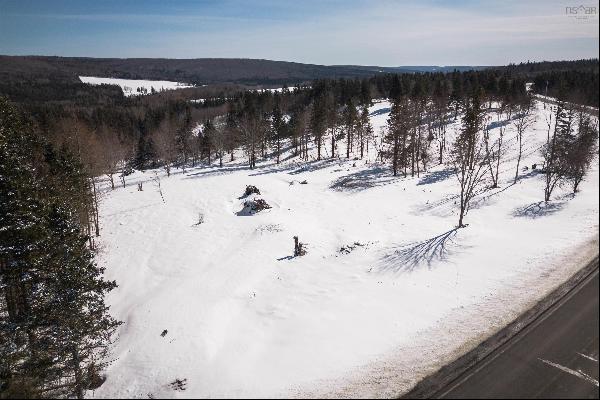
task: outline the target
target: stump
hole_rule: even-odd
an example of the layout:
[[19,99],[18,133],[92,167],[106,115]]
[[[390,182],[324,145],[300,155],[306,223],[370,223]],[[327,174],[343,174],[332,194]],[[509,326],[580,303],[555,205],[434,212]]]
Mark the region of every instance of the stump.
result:
[[300,242],[298,236],[295,236],[293,237],[294,241],[294,257],[302,256],[306,254],[306,250],[304,247],[305,244]]

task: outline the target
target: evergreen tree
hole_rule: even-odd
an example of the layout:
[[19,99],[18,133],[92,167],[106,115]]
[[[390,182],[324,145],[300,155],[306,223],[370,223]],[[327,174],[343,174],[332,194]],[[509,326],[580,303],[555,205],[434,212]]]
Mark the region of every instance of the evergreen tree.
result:
[[280,102],[278,94],[274,98],[274,105],[273,110],[271,116],[271,131],[272,135],[271,140],[275,146],[276,152],[276,161],[278,165],[280,163],[281,149],[281,143],[285,134],[285,124],[282,113],[280,107]]
[[577,193],[580,184],[584,178],[597,150],[598,128],[597,124],[593,122],[592,118],[587,114],[582,111],[579,116],[578,132],[570,142],[565,156],[566,160],[566,177],[571,184],[573,193]]
[[333,91],[329,90],[326,96],[326,114],[327,126],[331,133],[331,153],[330,157],[335,159],[336,153],[336,149],[337,131],[339,120],[338,109],[336,100]]
[[404,96],[396,99],[393,103],[387,123],[388,131],[385,139],[391,146],[391,152],[392,168],[394,176],[396,176],[402,167],[404,170],[404,176],[406,176],[406,144],[409,133],[410,127],[408,118],[409,114],[409,108],[408,99]]
[[215,126],[211,120],[205,120],[204,127],[202,131],[202,136],[201,143],[202,153],[205,153],[207,156],[207,160],[210,167],[211,162],[211,156],[212,152],[215,133]]
[[544,157],[545,180],[546,184],[544,190],[544,199],[546,202],[550,201],[553,192],[557,185],[561,184],[567,178],[569,170],[569,152],[575,141],[575,136],[573,131],[575,114],[571,106],[565,102],[559,101],[556,109],[555,118],[555,124],[553,134],[549,136],[547,142],[543,148],[542,153]]
[[354,131],[355,131],[355,126],[357,122],[357,110],[351,98],[347,103],[343,113],[343,122],[345,127],[346,133],[346,141],[347,139],[346,148],[346,157],[350,159],[350,153],[352,152]]
[[360,156],[361,160],[364,156],[365,148],[366,145],[368,152],[368,143],[373,133],[373,129],[370,123],[369,116],[368,108],[365,106],[363,106],[358,119],[357,120],[356,129],[359,137],[360,151]]
[[310,123],[310,128],[315,140],[317,147],[317,160],[321,159],[322,140],[326,129],[326,112],[325,103],[324,99],[322,95],[318,95],[314,100],[312,105]]
[[104,302],[104,295],[116,286],[114,282],[105,281],[102,277],[103,270],[96,266],[81,219],[86,213],[81,209],[90,195],[86,174],[80,162],[64,151],[56,152],[39,137],[7,102],[0,98],[0,397],[54,397],[58,396],[82,398],[84,391],[102,383],[98,373],[105,364],[105,356],[113,333],[119,323],[112,319]]

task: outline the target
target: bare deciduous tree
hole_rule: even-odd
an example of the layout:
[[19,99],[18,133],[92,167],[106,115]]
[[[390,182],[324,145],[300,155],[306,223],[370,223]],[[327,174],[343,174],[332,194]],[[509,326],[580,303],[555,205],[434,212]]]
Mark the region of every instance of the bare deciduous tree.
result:
[[254,169],[256,167],[257,151],[259,145],[266,126],[265,122],[261,116],[254,113],[247,113],[239,122],[238,126],[244,141],[245,149],[248,159],[250,169]]
[[481,119],[482,112],[478,94],[474,95],[466,106],[462,130],[456,139],[453,150],[453,161],[460,188],[460,200],[459,227],[464,227],[464,217],[468,213],[471,201],[476,196],[478,188],[484,179],[486,160],[486,154],[484,142],[480,133],[482,120]]
[[161,123],[158,128],[154,133],[152,138],[154,143],[157,154],[161,161],[168,177],[170,176],[172,166],[177,160],[179,154],[178,149],[177,137],[175,133],[175,128],[169,119],[165,119]]
[[525,101],[517,106],[517,114],[513,124],[517,132],[516,140],[517,139],[518,154],[514,182],[516,185],[519,175],[520,163],[522,158],[523,148],[523,139],[525,131],[534,123],[535,117],[533,114],[533,105],[532,100],[528,95]]

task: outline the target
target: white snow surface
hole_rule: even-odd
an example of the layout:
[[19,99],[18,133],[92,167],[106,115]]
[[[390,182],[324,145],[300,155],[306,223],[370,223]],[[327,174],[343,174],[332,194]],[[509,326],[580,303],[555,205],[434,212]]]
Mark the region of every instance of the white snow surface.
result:
[[[505,136],[506,153],[501,168],[500,188],[488,190],[479,195],[465,220],[470,226],[457,230],[457,178],[433,158],[427,171],[419,177],[393,177],[388,165],[376,163],[374,143],[364,160],[342,159],[302,162],[290,157],[278,165],[266,160],[250,171],[240,151],[235,161],[177,171],[168,178],[160,171],[164,203],[152,181],[154,171],[138,172],[128,177],[127,188],[105,189],[101,203],[101,252],[99,263],[106,268],[106,277],[120,284],[107,298],[112,314],[122,321],[105,384],[89,396],[94,398],[153,397],[182,398],[229,397],[393,397],[410,389],[419,379],[477,345],[571,276],[597,248],[599,205],[597,156],[579,194],[571,197],[568,188],[558,188],[551,203],[543,204],[543,175],[524,170],[518,184],[512,185],[516,162],[515,129],[509,121]],[[545,117],[550,111],[538,102],[536,123],[525,133],[522,166],[541,165],[540,148],[547,134]],[[242,193],[247,185],[256,185],[272,208],[250,216],[239,214],[243,204]],[[391,104],[382,100],[369,109],[376,134],[385,124]],[[307,244],[308,254],[294,258],[292,236]],[[186,391],[174,390],[169,384],[176,379],[186,379]],[[449,143],[459,125],[459,120],[449,127]],[[338,152],[345,155],[345,143],[339,142]],[[143,191],[137,191],[135,182],[144,181]],[[331,143],[324,145],[327,157]],[[201,213],[205,222],[197,225]]]
[[86,76],[79,76],[79,79],[84,83],[95,85],[107,84],[120,86],[123,92],[126,97],[140,95],[141,93],[137,92],[137,88],[145,88],[149,94],[152,88],[158,92],[166,90],[172,90],[192,87],[194,86],[180,82],[166,81],[124,79],[116,78],[90,77]]

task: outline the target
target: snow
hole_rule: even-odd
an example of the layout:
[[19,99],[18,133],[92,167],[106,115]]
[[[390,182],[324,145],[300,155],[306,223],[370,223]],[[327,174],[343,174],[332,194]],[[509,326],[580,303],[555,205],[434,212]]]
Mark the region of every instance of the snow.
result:
[[[543,204],[543,177],[529,170],[512,186],[516,157],[515,129],[509,122],[504,139],[508,150],[501,166],[500,188],[482,192],[467,216],[468,227],[457,231],[457,180],[444,166],[433,166],[419,177],[393,178],[389,166],[376,163],[374,143],[364,160],[335,159],[301,163],[292,157],[279,165],[267,160],[250,171],[241,152],[221,169],[215,165],[179,170],[168,178],[160,171],[164,203],[152,182],[154,171],[138,172],[128,177],[127,187],[111,191],[106,188],[101,202],[102,248],[99,263],[106,267],[107,278],[117,280],[119,287],[108,296],[112,314],[125,322],[119,333],[106,383],[92,394],[95,398],[153,397],[190,398],[219,397],[393,397],[405,392],[421,378],[479,343],[572,275],[598,246],[599,182],[597,156],[580,192],[572,198],[565,187],[558,190],[548,205]],[[539,151],[547,133],[544,104],[537,102],[536,123],[525,133],[522,166],[542,163]],[[242,213],[246,185],[255,185],[272,208],[249,216]],[[382,100],[369,109],[375,133],[379,133],[388,116],[390,103]],[[293,258],[293,235],[307,244],[307,256]],[[177,379],[187,379],[184,391],[176,391],[169,384]],[[449,127],[449,141],[459,125],[457,121]],[[137,191],[135,182],[144,181],[144,191]],[[339,141],[339,154],[345,154],[345,143]],[[197,225],[201,213],[205,222]]]
[[95,77],[79,76],[79,79],[84,83],[94,85],[108,84],[113,85],[117,85],[121,87],[125,96],[129,96],[140,95],[141,93],[137,92],[137,88],[144,88],[149,93],[151,92],[152,88],[158,92],[165,90],[172,90],[193,87],[193,85],[177,82],[168,81],[138,80],[131,79],[109,78]]
[[[257,92],[263,92],[280,93],[283,91],[283,87],[279,88],[259,89],[247,89],[248,91]],[[196,103],[203,104],[208,100],[227,100],[231,99],[228,97],[222,98],[216,97],[212,97],[214,98],[207,99],[203,98],[195,99],[190,100],[190,102]],[[294,90],[294,88],[293,88],[289,90]]]

